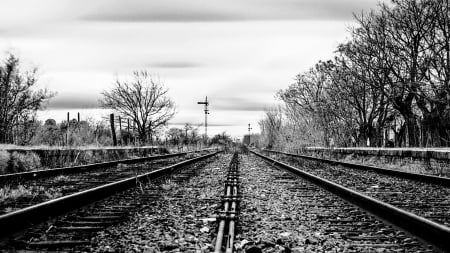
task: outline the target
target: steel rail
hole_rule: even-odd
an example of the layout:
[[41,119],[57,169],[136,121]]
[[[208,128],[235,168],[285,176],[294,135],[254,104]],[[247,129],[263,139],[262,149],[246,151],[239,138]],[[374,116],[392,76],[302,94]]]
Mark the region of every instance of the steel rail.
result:
[[[229,230],[227,238],[226,250],[224,251],[227,253],[232,253],[234,248],[234,241],[236,225],[235,218],[236,218],[237,206],[237,201],[233,200],[231,203],[230,215],[230,219],[228,224]],[[233,192],[232,196],[237,198],[238,194],[238,189],[237,185],[233,185]],[[237,181],[236,178],[235,181]]]
[[295,154],[284,152],[272,150],[263,150],[263,151],[271,153],[281,154],[289,156],[294,157],[310,160],[324,162],[333,165],[339,165],[355,169],[364,170],[370,170],[382,174],[384,174],[423,182],[450,187],[450,178],[428,175],[417,173],[407,172],[396,170],[382,168],[374,166],[364,165],[351,163],[328,159],[314,157],[310,156]]
[[276,165],[293,173],[302,177],[340,197],[348,202],[365,210],[383,220],[403,230],[408,233],[412,234],[424,241],[445,252],[450,252],[450,228],[434,222],[381,201],[322,178],[306,172],[294,167],[261,154],[254,151],[249,151],[257,156],[269,161],[272,165]]
[[[219,225],[216,242],[215,249],[214,253],[221,253],[222,246],[225,232],[226,219],[221,219]],[[226,187],[226,192],[225,196],[229,198],[230,196],[231,198],[231,187],[229,186]],[[229,210],[229,203],[227,200],[224,204],[224,213],[227,213]]]
[[169,166],[150,172],[93,188],[66,196],[55,199],[22,209],[5,214],[0,216],[0,238],[3,238],[33,225],[44,221],[48,219],[65,213],[73,210],[128,189],[135,187],[140,182],[146,182],[170,173],[183,166],[214,156],[222,151],[217,151],[206,155],[183,161],[173,165]]
[[142,157],[140,158],[134,158],[118,160],[82,165],[49,169],[41,170],[37,170],[24,172],[5,174],[0,174],[0,183],[16,180],[28,180],[58,175],[65,174],[78,173],[86,171],[100,168],[109,167],[115,166],[122,163],[125,164],[130,164],[143,162],[174,157],[181,156],[196,152],[208,151],[211,149],[203,149],[201,150],[191,151],[187,152],[175,153],[162,155]]
[[214,253],[222,253],[223,243],[226,239],[225,253],[232,253],[234,248],[234,239],[235,235],[236,223],[238,207],[239,187],[238,159],[238,155],[239,154],[235,153],[229,165],[227,176],[225,183],[225,193],[223,201],[224,203],[224,207],[222,213],[218,218],[220,219],[219,226],[217,234],[215,248]]

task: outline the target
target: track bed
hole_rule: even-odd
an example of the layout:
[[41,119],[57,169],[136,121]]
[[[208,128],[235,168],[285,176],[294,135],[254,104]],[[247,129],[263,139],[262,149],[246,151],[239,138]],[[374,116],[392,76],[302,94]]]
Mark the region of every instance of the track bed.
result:
[[242,252],[252,250],[266,252],[390,252],[434,252],[429,246],[381,221],[324,190],[310,183],[283,170],[278,170],[254,156],[242,156],[241,168],[243,197],[240,224],[241,232],[237,237],[238,250]]
[[220,194],[222,187],[219,181],[223,179],[222,163],[227,159],[229,155],[218,159],[212,158],[186,166],[170,175],[153,180],[148,184],[140,184],[134,188],[51,220],[29,229],[12,237],[3,245],[3,249],[26,250],[61,250],[88,251],[92,252],[146,250],[154,249],[163,250],[172,250],[176,248],[194,250],[198,248],[211,248],[211,242],[214,238],[215,226],[215,211],[220,205]]
[[117,181],[121,179],[135,176],[177,163],[177,162],[198,156],[198,154],[191,154],[187,156],[173,157],[138,163],[136,164],[128,164],[120,163],[115,166],[110,166],[103,168],[98,168],[90,170],[83,170],[78,173],[64,174],[56,176],[47,177],[34,179],[21,182],[13,181],[2,186],[4,197],[0,203],[0,215],[15,211],[30,206],[57,198],[102,185]]
[[428,183],[389,175],[385,175],[369,170],[354,169],[338,165],[336,166],[316,161],[311,161],[290,156],[280,155],[273,156],[287,163],[300,168],[305,171],[362,193],[423,217],[446,226],[450,226],[450,188],[436,184]]

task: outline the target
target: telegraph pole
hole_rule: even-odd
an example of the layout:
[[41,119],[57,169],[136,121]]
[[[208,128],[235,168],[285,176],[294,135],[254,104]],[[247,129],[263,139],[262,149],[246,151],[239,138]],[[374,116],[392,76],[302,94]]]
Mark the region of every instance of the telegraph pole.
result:
[[198,104],[202,104],[204,105],[205,121],[205,143],[207,140],[207,115],[209,114],[209,110],[208,109],[209,103],[207,99],[207,97],[206,95],[205,101],[199,102],[196,103]]
[[250,147],[251,139],[251,133],[252,127],[251,129],[251,125],[249,122],[248,126],[249,138],[249,145]]

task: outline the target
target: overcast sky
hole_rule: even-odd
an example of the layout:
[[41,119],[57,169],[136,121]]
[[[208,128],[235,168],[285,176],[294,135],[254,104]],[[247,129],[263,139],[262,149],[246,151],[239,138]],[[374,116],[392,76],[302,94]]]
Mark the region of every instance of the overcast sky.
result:
[[4,56],[7,51],[16,52],[26,65],[39,67],[40,85],[58,93],[49,105],[47,111],[38,113],[41,120],[52,117],[59,122],[66,117],[66,112],[81,112],[82,117],[99,117],[103,112],[97,109],[101,91],[109,88],[117,76],[126,75],[137,69],[146,69],[162,80],[169,89],[170,96],[177,102],[178,114],[170,123],[175,124],[193,123],[202,125],[204,117],[202,107],[196,104],[206,96],[210,99],[209,135],[225,131],[235,137],[240,137],[247,132],[247,124],[252,123],[254,132],[260,132],[257,123],[263,116],[264,108],[276,103],[275,92],[291,84],[295,75],[309,68],[317,61],[330,58],[337,45],[348,37],[348,26],[353,24],[352,13],[376,7],[377,0],[169,0],[92,0],[88,1],[64,0],[0,0],[0,50]]

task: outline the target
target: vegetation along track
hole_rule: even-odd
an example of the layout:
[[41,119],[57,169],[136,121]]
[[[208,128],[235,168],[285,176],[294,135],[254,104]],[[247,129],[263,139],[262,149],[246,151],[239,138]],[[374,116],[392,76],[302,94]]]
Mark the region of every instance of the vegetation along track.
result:
[[[358,183],[348,183],[349,189],[337,183],[320,177],[318,172],[323,170],[312,168],[309,164],[304,163],[297,168],[262,155],[258,153],[254,153],[275,165],[276,165],[288,170],[309,180],[346,200],[355,205],[400,228],[435,246],[435,249],[449,251],[450,245],[448,238],[450,238],[450,228],[443,225],[424,218],[387,203],[366,195],[367,191],[363,192],[359,192],[351,189],[358,185]],[[344,182],[351,182],[351,178],[359,178],[357,175],[353,175]],[[388,178],[385,183],[387,184],[393,178]],[[426,196],[421,195],[425,202]],[[389,191],[386,195],[390,196]],[[311,173],[306,172],[311,170]],[[401,195],[400,191],[398,194]],[[387,200],[392,200],[388,198]],[[395,190],[399,191],[400,189]]]
[[[445,183],[449,178],[432,177],[442,179],[442,182],[431,182],[427,180],[430,176],[403,172],[401,175],[384,174],[369,168],[365,170],[363,165],[357,168],[350,167],[346,167],[345,164],[339,165],[332,165],[316,160],[307,159],[298,156],[288,155],[284,153],[279,153],[281,159],[293,165],[299,166],[303,170],[347,187],[372,197],[406,210],[433,221],[450,227],[450,186]],[[410,174],[414,176],[403,176]]]
[[80,191],[92,188],[126,178],[142,174],[180,161],[184,159],[189,159],[207,151],[182,153],[131,159],[120,160],[81,166],[54,169],[37,171],[33,172],[37,176],[30,178],[30,172],[5,175],[10,180],[4,180],[0,192],[0,215],[4,214],[53,199],[71,194]]
[[194,158],[172,165],[149,172],[93,188],[55,199],[8,213],[0,216],[0,227],[5,228],[11,228],[7,230],[4,229],[0,230],[0,237],[10,236],[12,232],[28,227],[43,221],[50,217],[57,216],[85,205],[112,195],[119,192],[138,186],[142,186],[142,183],[165,175],[185,166],[189,165],[213,156],[219,152],[213,152],[203,156]]

